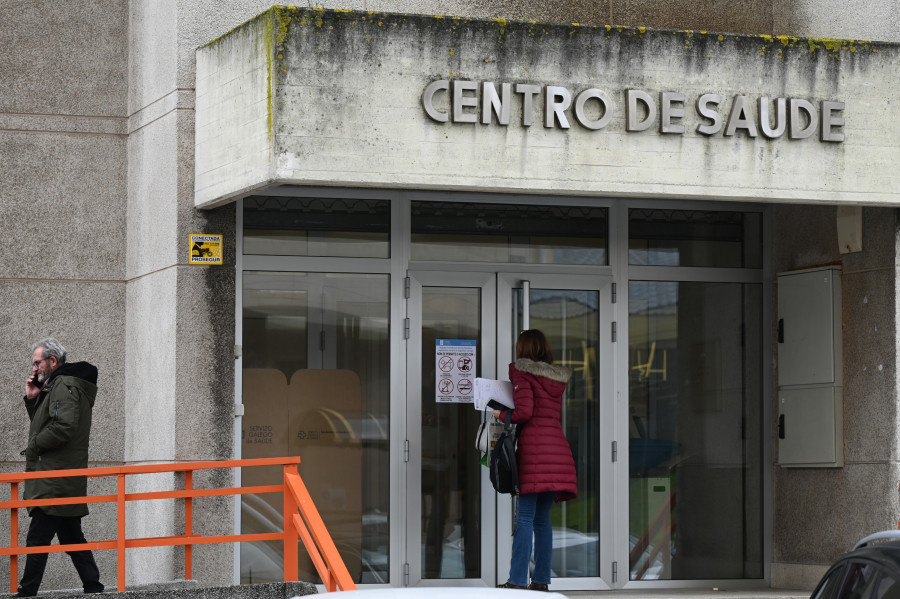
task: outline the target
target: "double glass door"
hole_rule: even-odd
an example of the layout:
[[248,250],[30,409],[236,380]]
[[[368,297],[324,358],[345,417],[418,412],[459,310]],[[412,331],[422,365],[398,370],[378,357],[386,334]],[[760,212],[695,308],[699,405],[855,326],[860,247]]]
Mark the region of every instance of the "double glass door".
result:
[[408,309],[409,337],[407,348],[407,427],[408,445],[404,583],[410,585],[492,586],[507,579],[511,551],[513,507],[509,496],[494,493],[482,456],[474,446],[476,430],[483,416],[472,404],[474,377],[508,380],[508,364],[515,360],[514,347],[518,332],[528,327],[543,330],[551,345],[555,361],[574,371],[564,398],[562,422],[575,459],[578,478],[578,499],[554,506],[551,516],[554,542],[553,563],[554,589],[581,588],[592,578],[591,586],[605,586],[600,568],[600,532],[611,524],[601,514],[600,482],[612,462],[600,459],[601,445],[609,442],[614,404],[611,399],[614,355],[612,350],[610,277],[600,275],[576,276],[529,273],[427,271],[410,273]]

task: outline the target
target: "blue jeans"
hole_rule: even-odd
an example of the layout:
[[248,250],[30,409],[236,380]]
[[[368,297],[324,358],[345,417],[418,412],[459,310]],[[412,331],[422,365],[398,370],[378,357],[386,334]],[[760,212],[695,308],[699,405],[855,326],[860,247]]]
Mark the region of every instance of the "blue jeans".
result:
[[512,557],[508,582],[512,584],[527,587],[529,566],[532,552],[532,540],[534,543],[534,554],[535,566],[531,581],[540,584],[550,584],[552,547],[552,529],[549,518],[550,509],[555,501],[556,492],[545,492],[519,495],[517,526],[513,538]]

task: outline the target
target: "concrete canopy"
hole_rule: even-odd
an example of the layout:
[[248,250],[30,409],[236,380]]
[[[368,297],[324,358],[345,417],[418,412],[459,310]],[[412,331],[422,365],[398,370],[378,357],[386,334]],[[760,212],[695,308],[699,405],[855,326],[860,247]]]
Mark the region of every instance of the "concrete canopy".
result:
[[537,23],[275,7],[197,51],[195,206],[206,209],[271,186],[286,184],[655,197],[805,203],[900,205],[899,120],[892,115],[900,57],[896,44]]

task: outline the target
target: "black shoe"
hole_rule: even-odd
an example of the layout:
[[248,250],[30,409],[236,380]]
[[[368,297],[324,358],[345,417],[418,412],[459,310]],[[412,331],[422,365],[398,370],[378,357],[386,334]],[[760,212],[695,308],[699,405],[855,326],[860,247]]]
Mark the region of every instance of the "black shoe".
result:
[[500,588],[517,589],[525,590],[529,587],[523,586],[521,586],[513,584],[507,581],[506,583],[500,585],[496,588]]
[[549,592],[549,585],[547,584],[536,583],[532,581],[527,588],[527,590]]
[[519,585],[511,583],[508,580],[502,584],[498,584],[497,587],[499,589],[526,589],[529,587],[520,587]]
[[15,596],[18,597],[35,597],[37,593],[27,593],[22,591],[18,591]]
[[86,594],[96,594],[103,593],[105,589],[105,588],[102,584],[97,588],[92,588],[91,590],[85,589],[84,592]]

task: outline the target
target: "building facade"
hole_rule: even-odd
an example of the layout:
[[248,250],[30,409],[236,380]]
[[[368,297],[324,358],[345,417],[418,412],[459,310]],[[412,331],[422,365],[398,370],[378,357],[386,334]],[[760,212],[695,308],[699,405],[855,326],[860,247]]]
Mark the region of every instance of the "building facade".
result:
[[[900,19],[895,5],[812,2],[674,6],[669,3],[344,3],[294,9],[251,2],[107,1],[60,5],[12,1],[0,3],[0,44],[7,54],[0,93],[0,223],[5,241],[0,256],[2,387],[8,389],[4,468],[19,471],[27,419],[19,403],[32,341],[49,334],[101,370],[90,459],[97,465],[301,455],[301,470],[358,584],[491,586],[506,579],[513,504],[494,494],[473,444],[480,413],[471,407],[475,378],[504,379],[517,331],[530,326],[547,332],[558,360],[573,369],[563,419],[579,473],[579,499],[554,508],[554,589],[669,588],[716,584],[809,588],[833,559],[865,534],[896,526],[898,516],[896,327],[898,134],[893,113]],[[197,547],[193,572],[205,584],[278,580],[282,561],[278,546]],[[280,525],[280,500],[262,495],[197,503],[196,529],[208,535],[266,531]],[[180,549],[134,549],[129,554],[128,584],[182,578]],[[136,506],[128,515],[129,536],[177,535],[183,526],[177,504]],[[223,265],[196,264],[190,234],[223,235]],[[99,506],[85,523],[89,539],[114,537],[115,513]],[[63,567],[48,570],[48,588],[75,584]],[[180,482],[147,477],[134,490],[159,488]],[[114,575],[113,553],[99,552],[101,571]],[[267,481],[273,473],[246,470],[242,482]]]

